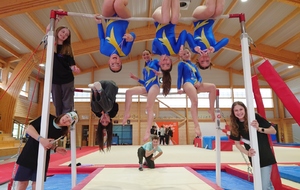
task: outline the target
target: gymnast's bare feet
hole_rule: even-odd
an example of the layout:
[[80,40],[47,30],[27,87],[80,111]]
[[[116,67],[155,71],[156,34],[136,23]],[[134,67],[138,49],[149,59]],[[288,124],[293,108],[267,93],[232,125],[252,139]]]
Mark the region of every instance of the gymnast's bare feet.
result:
[[126,121],[130,118],[130,114],[129,113],[125,113],[124,117],[123,118],[122,124],[123,126],[128,122]]
[[199,136],[199,139],[202,135],[201,131],[199,126],[198,126],[196,127],[195,128],[195,132],[198,138]]
[[211,116],[212,120],[215,121],[215,117],[214,108],[210,109],[209,108],[208,112]]

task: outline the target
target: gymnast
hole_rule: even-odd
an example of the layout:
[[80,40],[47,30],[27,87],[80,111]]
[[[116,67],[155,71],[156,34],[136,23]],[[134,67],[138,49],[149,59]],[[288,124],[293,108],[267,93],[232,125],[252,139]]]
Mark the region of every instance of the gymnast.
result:
[[153,41],[152,46],[152,50],[153,54],[157,54],[161,56],[159,60],[170,59],[169,56],[176,55],[179,53],[180,47],[182,45],[185,43],[187,34],[186,30],[183,30],[180,34],[176,42],[175,29],[175,25],[178,23],[180,15],[180,7],[179,0],[163,0],[162,5],[155,10],[152,16],[155,21],[156,35]]
[[[106,25],[106,36],[105,36],[101,18],[96,17],[100,15],[96,15],[95,20],[98,25],[98,36],[100,40],[100,52],[104,55],[109,56],[109,67],[112,72],[117,72],[121,71],[122,67],[122,62],[120,57],[125,57],[130,53],[134,40],[136,36],[133,32],[127,34],[126,32],[129,22],[125,20],[121,20],[105,19]],[[126,0],[104,0],[102,8],[102,16],[107,17],[114,17],[118,16],[124,19],[131,17],[131,14],[129,10],[126,6],[129,2]]]
[[198,6],[193,13],[193,17],[197,20],[193,22],[194,24],[194,35],[190,34],[187,34],[187,41],[189,45],[191,50],[195,53],[199,53],[200,55],[196,63],[199,68],[204,70],[210,68],[212,64],[210,60],[209,54],[216,52],[223,47],[228,44],[229,39],[224,37],[221,41],[217,42],[215,39],[212,28],[215,21],[214,19],[222,14],[224,5],[224,0],[206,0],[205,5]]
[[[201,132],[200,127],[198,120],[198,98],[197,94],[201,92],[208,92],[209,94],[209,101],[210,107],[208,111],[213,121],[215,120],[214,109],[214,104],[216,97],[216,87],[214,84],[208,83],[204,83],[202,82],[202,78],[199,71],[194,63],[191,62],[191,53],[189,49],[185,48],[182,46],[179,54],[182,60],[178,65],[178,72],[177,89],[179,94],[185,92],[186,94],[189,98],[191,102],[191,113],[194,124],[195,130],[196,135],[199,137],[201,136]],[[181,88],[182,86],[183,90]]]
[[143,80],[139,79],[138,77],[131,73],[130,72],[130,77],[138,82],[144,86],[138,86],[131,88],[126,91],[125,98],[125,108],[123,120],[122,124],[125,125],[126,121],[130,116],[130,108],[132,101],[132,95],[147,95],[146,114],[147,112],[147,128],[143,140],[146,141],[150,138],[150,130],[153,124],[154,115],[153,110],[154,103],[156,98],[160,91],[159,76],[162,72],[162,78],[163,82],[162,86],[163,90],[163,94],[166,96],[170,91],[171,85],[171,79],[170,72],[172,69],[172,62],[169,63],[169,59],[164,59],[166,61],[160,62],[156,59],[152,59],[152,53],[148,50],[143,50],[142,56],[145,61],[145,66],[143,69]]
[[97,135],[97,141],[99,145],[99,151],[104,151],[105,146],[109,151],[111,147],[112,138],[113,134],[113,127],[112,120],[111,118],[115,117],[118,112],[119,108],[118,103],[114,102],[116,101],[116,96],[118,92],[118,88],[115,82],[114,81],[106,80],[101,80],[101,81],[93,83],[88,85],[92,90],[92,95],[91,106],[92,110],[97,117],[99,117],[97,132],[96,137]]

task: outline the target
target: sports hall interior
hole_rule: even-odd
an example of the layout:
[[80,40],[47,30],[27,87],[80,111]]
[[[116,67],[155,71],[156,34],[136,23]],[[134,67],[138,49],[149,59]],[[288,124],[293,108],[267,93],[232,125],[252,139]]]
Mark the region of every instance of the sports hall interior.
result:
[[[20,138],[27,123],[42,114],[44,93],[49,93],[51,89],[45,89],[45,66],[47,49],[43,42],[46,27],[49,23],[49,15],[51,10],[61,9],[71,12],[92,14],[101,13],[102,0],[42,0],[36,1],[28,0],[16,1],[2,0],[0,7],[0,149],[0,157],[16,155],[20,144]],[[225,0],[224,15],[232,13],[245,13],[246,20],[245,25],[250,44],[250,65],[252,76],[257,75],[259,82],[259,87],[263,93],[263,98],[267,119],[278,126],[276,138],[273,142],[291,144],[300,142],[299,118],[294,118],[277,94],[257,68],[267,60],[290,90],[289,94],[299,102],[300,96],[299,76],[300,66],[300,2],[293,0],[263,0],[257,1]],[[120,89],[117,98],[119,106],[119,111],[113,122],[115,126],[121,126],[124,113],[124,98],[126,89],[140,85],[129,77],[131,72],[142,78],[142,71],[144,64],[141,54],[144,49],[151,49],[152,42],[155,32],[153,21],[130,21],[128,31],[136,34],[136,38],[130,55],[123,58],[123,67],[120,73],[112,73],[107,66],[108,58],[99,53],[99,40],[97,34],[97,26],[93,18],[81,16],[66,16],[57,24],[68,26],[72,34],[72,46],[76,64],[81,70],[81,74],[75,74],[75,88],[89,90],[87,85],[95,81],[104,80],[114,80]],[[233,102],[238,100],[246,102],[244,74],[240,41],[241,27],[239,19],[218,19],[215,23],[213,31],[217,41],[225,37],[229,38],[229,44],[211,56],[213,65],[211,69],[200,71],[204,82],[214,83],[220,91],[221,129],[229,121],[230,107]],[[154,107],[155,117],[153,125],[162,122],[175,122],[178,126],[178,146],[185,145],[194,146],[194,127],[189,108],[190,103],[186,95],[178,95],[176,90],[178,56],[173,56],[172,85],[172,94],[165,97],[159,95]],[[95,130],[99,119],[92,112],[90,106],[90,94],[77,92],[75,96],[75,108],[79,116],[79,121],[76,126],[76,147],[92,147],[97,146],[95,140]],[[123,143],[126,145],[139,146],[144,143],[142,139],[146,128],[147,121],[145,96],[134,96],[131,108],[131,115],[125,126],[131,126],[131,143]],[[212,136],[217,123],[212,121],[208,113],[208,93],[198,94],[199,99],[198,120],[204,132],[203,136]],[[161,4],[161,0],[130,0],[128,5],[133,17],[150,17],[155,9]],[[181,17],[190,17],[195,7],[203,4],[205,0],[182,0]],[[180,22],[176,27],[176,36],[183,30],[193,33],[193,25],[191,20]],[[68,147],[69,138],[65,138],[60,145]],[[50,113],[55,115],[55,108],[50,101]],[[122,146],[112,147],[111,154],[117,149],[121,151]],[[299,165],[300,157],[290,161]],[[191,60],[196,61],[197,55],[193,54]],[[129,160],[127,164],[133,164],[137,162]],[[289,156],[297,156],[295,152]],[[190,162],[184,159],[183,163]],[[167,163],[167,159],[162,162]]]

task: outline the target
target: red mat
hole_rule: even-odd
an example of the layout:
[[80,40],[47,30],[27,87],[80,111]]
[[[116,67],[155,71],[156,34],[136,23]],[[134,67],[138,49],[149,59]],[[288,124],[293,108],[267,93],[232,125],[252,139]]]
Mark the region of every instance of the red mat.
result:
[[[1,164],[0,165],[0,184],[6,183],[7,182],[12,179],[12,175],[15,162],[9,162],[11,163]],[[68,161],[71,160],[71,152],[72,151],[68,150],[66,155],[56,154],[51,154],[50,161],[49,170],[51,167],[55,167],[58,166],[63,163]],[[94,152],[98,150],[98,147],[83,147],[81,148],[77,148],[76,153],[77,158],[81,157],[90,153]]]
[[8,182],[12,177],[13,168],[15,163],[16,162],[10,162],[12,163],[1,164],[0,167],[0,184],[2,184]]

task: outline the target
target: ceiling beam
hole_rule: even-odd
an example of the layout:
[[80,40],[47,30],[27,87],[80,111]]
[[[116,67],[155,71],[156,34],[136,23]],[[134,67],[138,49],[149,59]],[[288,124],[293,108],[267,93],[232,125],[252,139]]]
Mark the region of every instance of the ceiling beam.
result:
[[284,79],[285,83],[286,82],[293,80],[297,78],[299,78],[299,73],[295,73],[295,74],[289,76]]
[[18,33],[11,29],[6,23],[1,20],[0,21],[0,27],[7,32],[7,33],[13,37],[23,45],[31,51],[34,51],[34,48],[26,41],[21,37],[18,34]]
[[20,58],[21,55],[13,49],[7,45],[0,41],[0,47],[1,47],[6,51],[12,54],[14,57],[19,58]]
[[277,51],[280,51],[281,50],[290,44],[294,42],[300,38],[300,33],[299,33],[295,35],[294,36],[287,40],[283,43],[277,47],[276,48]]
[[[149,18],[152,17],[152,0],[149,0],[148,6],[149,8],[148,12],[148,16]],[[149,27],[152,23],[153,22],[147,22],[147,26]]]
[[96,67],[97,69],[99,66],[97,63],[97,62],[94,57],[90,54],[89,55],[89,56],[91,59],[93,63]]
[[91,0],[92,7],[93,9],[93,13],[95,14],[99,14],[98,11],[99,13],[98,8],[96,4],[95,0]]
[[[232,10],[235,6],[237,4],[238,0],[233,0],[228,7],[224,12],[223,14],[226,15],[226,14],[230,14]],[[214,26],[214,31],[217,31],[223,22],[225,22],[226,19],[218,19],[215,25]]]
[[[75,35],[77,36],[80,41],[83,41],[83,39],[81,35],[80,34],[79,30],[77,28],[79,27],[76,27],[72,19],[70,18],[72,17],[66,16],[65,17],[65,18],[73,31],[74,31]],[[63,10],[68,10],[63,6],[59,6],[59,8]]]
[[295,9],[294,11],[284,18],[277,24],[262,36],[254,42],[257,44],[260,44],[261,43],[270,36],[281,28],[287,23],[300,13],[300,8]]
[[225,66],[226,69],[230,68],[235,62],[239,60],[242,56],[240,53],[239,55],[238,55],[227,64]]
[[[264,13],[267,8],[273,3],[272,1],[269,1],[265,2],[265,4],[261,6],[261,7],[247,22],[246,20],[245,27],[245,28],[249,28],[249,26],[253,24],[255,21],[256,20],[260,17],[262,13]],[[238,32],[234,35],[235,38],[239,38],[240,35],[240,31]]]
[[[297,53],[291,52],[292,51],[282,50],[278,51],[275,47],[268,46],[268,45],[261,44],[257,46],[255,47],[257,48],[252,48],[252,54],[260,57],[263,56],[267,58],[267,59],[271,59],[279,62],[288,64],[293,65],[299,67],[300,65],[298,62]],[[237,52],[241,52],[240,40],[238,39],[236,39],[230,36],[219,33],[215,33],[215,37],[218,39],[221,39],[225,37],[229,38],[229,43],[224,47],[225,49],[236,50]]]
[[8,64],[4,59],[4,58],[0,56],[0,67],[3,68],[7,66]]
[[24,14],[22,13],[34,11],[50,7],[62,5],[69,3],[81,1],[79,0],[1,0],[0,7],[0,18],[6,17],[19,14]]
[[300,7],[300,1],[298,0],[271,0],[277,2],[281,2],[295,6],[296,6]]
[[35,15],[31,12],[27,12],[26,14],[32,21],[40,30],[41,32],[45,33],[46,29],[46,28]]

